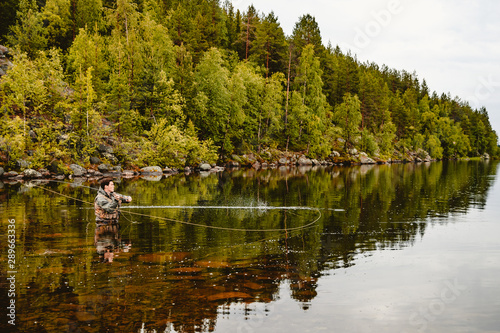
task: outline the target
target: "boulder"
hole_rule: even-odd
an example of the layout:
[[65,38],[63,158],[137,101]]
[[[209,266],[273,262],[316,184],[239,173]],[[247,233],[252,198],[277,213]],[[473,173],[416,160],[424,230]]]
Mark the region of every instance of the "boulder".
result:
[[114,154],[114,152],[113,147],[104,144],[100,144],[98,147],[98,151],[102,153]]
[[158,166],[149,166],[140,169],[140,173],[144,175],[162,175],[163,173],[162,169]]
[[19,176],[19,173],[18,173],[14,171],[8,171],[10,172],[5,172],[3,175],[3,177],[9,178],[13,178]]
[[29,178],[41,178],[42,176],[43,175],[39,172],[33,169],[25,169],[23,172],[24,177]]
[[9,49],[6,47],[2,45],[0,45],[0,77],[6,74],[7,70],[13,65],[9,60],[7,57],[9,54]]
[[210,170],[213,172],[221,172],[225,170],[225,168],[220,166],[215,166]]
[[490,155],[488,153],[484,153],[482,156],[482,160],[483,159],[489,160],[490,159]]
[[284,165],[289,164],[289,160],[287,158],[283,157],[279,159],[278,162],[279,164]]
[[99,165],[98,166],[98,170],[103,173],[106,172],[108,172],[110,168],[110,166],[106,164],[101,164]]
[[124,170],[122,173],[123,176],[126,177],[131,177],[135,176],[135,172],[132,170]]
[[202,171],[208,171],[213,167],[209,164],[207,163],[203,163],[199,165],[199,169]]
[[341,156],[340,153],[334,150],[333,149],[330,155],[330,157],[339,157]]
[[80,177],[84,176],[87,172],[87,170],[79,165],[75,164],[71,164],[69,167],[73,172],[73,176],[76,177]]
[[97,157],[92,156],[91,158],[90,156],[90,163],[93,164],[99,164],[101,162],[99,158]]
[[302,166],[307,165],[311,165],[313,164],[311,160],[303,156],[302,157],[301,156],[297,162],[297,164]]
[[367,156],[367,154],[365,153],[360,153],[359,155],[359,159],[361,164],[376,164],[376,161]]
[[227,166],[231,168],[238,168],[240,167],[240,163],[236,161],[232,161],[228,162]]

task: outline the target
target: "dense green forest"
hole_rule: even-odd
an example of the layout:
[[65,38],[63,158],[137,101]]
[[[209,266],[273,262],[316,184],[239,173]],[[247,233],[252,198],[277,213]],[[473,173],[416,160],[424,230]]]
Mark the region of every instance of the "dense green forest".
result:
[[0,43],[8,47],[11,65],[0,80],[1,125],[0,130],[0,164],[12,169],[18,159],[28,160],[34,169],[57,163],[63,168],[69,163],[89,164],[90,157],[97,156],[99,144],[114,146],[115,163],[131,166],[156,165],[178,167],[203,162],[226,162],[232,155],[253,153],[264,159],[264,151],[300,151],[312,158],[327,159],[334,149],[344,155],[354,148],[382,160],[401,158],[408,152],[428,152],[433,159],[497,155],[497,135],[491,126],[486,108],[475,110],[458,97],[430,92],[425,80],[420,81],[416,74],[371,63],[361,63],[351,54],[331,45],[324,46],[316,19],[308,14],[299,17],[291,35],[286,37],[274,13],[265,14],[250,6],[245,13],[235,10],[229,1],[207,0],[3,0],[1,4]]

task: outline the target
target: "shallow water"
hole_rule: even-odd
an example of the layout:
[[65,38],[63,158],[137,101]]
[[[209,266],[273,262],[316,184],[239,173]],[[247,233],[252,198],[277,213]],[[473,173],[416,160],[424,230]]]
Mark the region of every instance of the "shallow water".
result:
[[[463,162],[347,167],[233,171],[215,174],[177,175],[155,181],[128,179],[116,180],[116,191],[133,197],[133,202],[123,209],[119,228],[96,229],[91,203],[95,195],[96,182],[0,184],[1,233],[6,241],[9,222],[15,225],[15,271],[8,265],[8,242],[1,241],[0,301],[3,309],[14,299],[16,328],[22,332],[372,332],[500,332],[500,285],[497,280],[500,275],[500,205],[500,184],[497,178],[497,162]],[[9,297],[10,275],[15,275],[16,296]],[[5,314],[1,319],[0,328],[12,328]]]

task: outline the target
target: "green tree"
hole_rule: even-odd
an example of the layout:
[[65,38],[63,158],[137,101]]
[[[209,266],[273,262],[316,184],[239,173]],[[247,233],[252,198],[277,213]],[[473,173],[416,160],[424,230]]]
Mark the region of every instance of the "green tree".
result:
[[10,30],[11,26],[13,26],[16,22],[16,14],[19,8],[19,0],[4,0],[0,2],[0,13],[2,13],[2,20],[0,20],[0,45],[4,45],[8,40],[8,34]]
[[345,148],[347,151],[348,146],[353,144],[353,140],[356,135],[359,134],[359,128],[361,124],[362,117],[360,108],[361,104],[359,99],[357,95],[352,95],[348,93],[344,97],[344,99],[342,103],[335,107],[334,114],[334,119],[338,126],[342,129],[342,133],[345,144]]
[[268,145],[273,144],[273,137],[276,141],[283,126],[282,118],[283,114],[282,108],[284,97],[283,85],[285,80],[283,73],[276,73],[266,79],[262,101],[261,112],[259,112],[259,122],[258,141],[259,145],[258,151],[260,151],[261,143]]
[[70,48],[68,53],[67,60],[68,70],[74,83],[80,77],[80,73],[86,73],[88,68],[92,67],[92,85],[96,92],[96,97],[97,101],[101,101],[106,93],[107,85],[110,73],[110,66],[108,62],[108,49],[105,38],[96,32],[90,32],[86,29],[81,29]]
[[20,51],[28,54],[28,56],[33,57],[38,51],[46,48],[47,44],[47,39],[43,24],[42,18],[36,0],[20,0],[19,7],[16,18],[16,24],[11,27],[11,33],[8,37],[9,44],[17,47]]
[[297,51],[302,51],[306,45],[311,44],[314,46],[314,50],[317,54],[323,49],[319,26],[316,21],[314,17],[309,14],[307,14],[300,17],[298,22],[295,23],[292,34],[291,39]]
[[41,19],[44,23],[44,31],[47,37],[47,46],[61,48],[63,51],[69,48],[72,42],[72,31],[73,33],[70,11],[70,0],[47,0],[45,5],[41,13]]
[[284,33],[278,22],[277,18],[272,11],[268,16],[262,18],[260,24],[257,26],[255,34],[255,39],[252,44],[251,51],[250,60],[254,61],[259,65],[266,67],[266,77],[276,72],[284,70],[285,66],[285,60],[287,57],[287,45]]
[[296,117],[292,117],[290,121],[294,120],[298,123],[293,126],[298,130],[298,135],[294,135],[297,141],[293,143],[299,148],[303,142],[307,144],[307,154],[312,146],[314,151],[319,152],[322,144],[322,134],[325,130],[326,115],[329,106],[326,101],[326,97],[322,92],[323,84],[321,77],[322,75],[319,58],[315,56],[313,44],[308,44],[303,50],[297,70],[297,75],[293,84],[294,90],[292,94],[291,114],[296,113]]
[[105,22],[103,8],[103,4],[102,0],[71,0],[74,2],[76,1],[74,17],[73,38],[75,37],[79,29],[84,29],[93,32],[97,32],[103,30],[105,27]]
[[200,62],[195,70],[194,103],[194,108],[187,113],[188,117],[200,131],[200,134],[203,139],[213,138],[215,145],[221,146],[224,141],[226,126],[230,115],[231,97],[228,88],[229,76],[230,74],[228,69],[224,67],[224,60],[220,51],[216,48],[212,48],[204,54]]

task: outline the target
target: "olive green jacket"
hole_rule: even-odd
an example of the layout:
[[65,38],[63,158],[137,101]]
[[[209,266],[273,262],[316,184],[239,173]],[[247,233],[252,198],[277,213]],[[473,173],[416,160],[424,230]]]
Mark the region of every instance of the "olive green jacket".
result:
[[117,193],[113,192],[109,194],[105,192],[102,188],[99,188],[97,196],[95,198],[94,203],[96,219],[96,223],[114,223],[118,222],[119,216],[119,209],[122,202],[130,202],[132,197],[122,195]]

